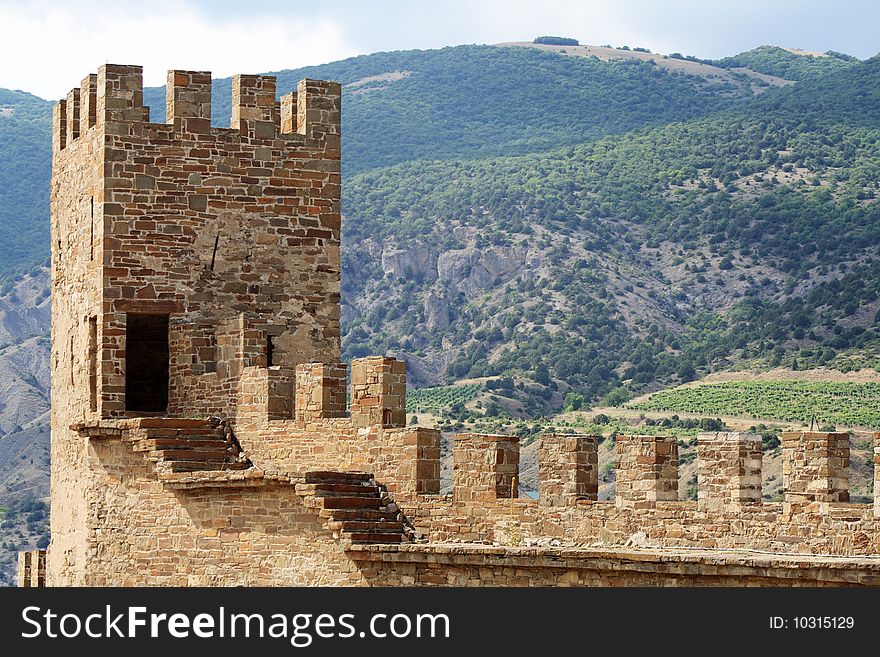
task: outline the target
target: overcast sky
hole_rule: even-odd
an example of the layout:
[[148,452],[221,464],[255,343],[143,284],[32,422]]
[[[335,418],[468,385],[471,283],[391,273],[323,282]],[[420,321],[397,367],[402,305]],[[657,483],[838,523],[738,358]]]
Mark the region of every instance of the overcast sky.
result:
[[582,43],[639,46],[663,53],[677,51],[702,57],[718,58],[768,43],[814,51],[838,50],[864,59],[880,52],[880,3],[876,0],[662,0],[411,0],[321,0],[317,2],[295,0],[248,2],[241,0],[128,1],[100,2],[95,0],[23,1],[0,0],[0,87],[26,90],[46,98],[56,99],[104,62],[143,64],[146,85],[163,85],[167,68],[210,70],[218,77],[318,64],[376,51],[523,40],[547,34],[577,37]]

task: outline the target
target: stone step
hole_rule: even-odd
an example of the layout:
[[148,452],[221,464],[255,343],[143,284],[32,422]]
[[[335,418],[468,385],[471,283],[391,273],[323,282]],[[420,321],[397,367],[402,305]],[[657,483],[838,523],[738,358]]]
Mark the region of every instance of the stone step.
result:
[[366,509],[381,510],[381,500],[375,497],[341,496],[335,496],[331,497],[321,497],[322,503],[324,509],[351,509],[355,508],[362,509]]
[[347,538],[354,543],[370,543],[389,544],[402,542],[404,538],[402,533],[392,534],[362,533],[358,532],[358,533],[347,534]]
[[320,511],[319,515],[324,518],[328,518],[334,521],[397,521],[398,517],[398,512],[366,508],[344,509],[339,508],[335,509],[324,508]]
[[245,462],[235,462],[231,463],[219,462],[187,461],[176,461],[165,461],[172,472],[191,472],[210,471],[233,470],[245,470],[251,468],[252,464]]
[[344,521],[331,521],[328,523],[331,529],[340,530],[347,533],[371,533],[376,534],[399,533],[403,532],[403,525],[398,521],[381,521],[355,520],[348,520]]
[[225,462],[227,457],[226,449],[198,450],[175,449],[173,450],[160,450],[163,459],[169,461],[190,461],[213,462]]
[[190,451],[194,452],[215,451],[225,451],[227,446],[224,442],[216,441],[204,441],[195,443],[181,442],[170,444],[155,445],[154,448],[158,451]]
[[189,431],[209,429],[217,430],[211,424],[209,420],[201,419],[196,419],[165,417],[145,417],[137,420],[138,427],[142,429],[165,429],[165,428]]
[[363,483],[372,481],[373,478],[371,473],[354,472],[316,471],[305,473],[305,483],[310,484],[330,483],[351,484]]
[[315,484],[305,484],[304,488],[311,491],[315,494],[322,497],[339,496],[370,496],[378,498],[380,491],[380,487],[373,485],[330,483],[317,483]]
[[179,428],[167,427],[169,428],[147,429],[145,432],[147,438],[153,439],[172,438],[185,439],[190,438],[194,439],[209,438],[223,438],[223,433],[212,427],[202,428]]
[[205,436],[191,439],[170,438],[152,439],[150,442],[158,449],[192,448],[196,449],[214,446],[217,447],[222,447],[226,445],[225,440]]

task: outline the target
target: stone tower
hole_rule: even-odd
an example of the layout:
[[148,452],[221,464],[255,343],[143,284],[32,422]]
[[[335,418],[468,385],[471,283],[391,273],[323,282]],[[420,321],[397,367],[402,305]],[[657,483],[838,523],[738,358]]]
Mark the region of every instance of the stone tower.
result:
[[280,366],[289,370],[308,362],[336,363],[340,358],[339,306],[340,274],[340,86],[329,81],[301,80],[296,91],[277,100],[274,76],[238,75],[233,78],[231,127],[211,126],[211,73],[169,70],[166,90],[166,124],[149,123],[149,108],[143,105],[141,66],[106,65],[84,79],[54,109],[51,197],[52,282],[52,515],[49,572],[82,563],[88,546],[82,535],[88,497],[86,488],[95,484],[89,444],[71,426],[139,416],[182,418],[232,414],[236,405],[238,376],[248,366]]

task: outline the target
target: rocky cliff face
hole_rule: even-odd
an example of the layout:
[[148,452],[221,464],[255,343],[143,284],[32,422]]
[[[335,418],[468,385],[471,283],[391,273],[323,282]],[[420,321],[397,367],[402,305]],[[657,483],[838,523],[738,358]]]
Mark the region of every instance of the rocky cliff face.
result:
[[466,248],[446,251],[437,258],[437,276],[441,285],[453,292],[460,292],[468,300],[475,299],[491,288],[500,286],[512,279],[523,269],[528,253],[527,247],[490,246],[483,248],[471,246]]
[[382,269],[385,275],[396,278],[420,278],[429,282],[437,279],[437,253],[435,249],[424,245],[417,245],[410,248],[403,249],[397,248],[387,248],[382,251],[381,258]]

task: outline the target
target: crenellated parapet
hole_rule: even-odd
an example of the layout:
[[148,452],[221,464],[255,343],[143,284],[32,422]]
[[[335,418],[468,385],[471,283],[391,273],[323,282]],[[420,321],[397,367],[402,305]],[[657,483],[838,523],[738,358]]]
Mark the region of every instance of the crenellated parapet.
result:
[[[232,110],[229,130],[211,126],[212,77],[209,71],[168,70],[166,87],[166,124],[172,126],[180,139],[190,135],[212,135],[222,138],[236,132],[243,141],[258,142],[286,139],[294,145],[305,140],[325,143],[329,156],[339,158],[341,110],[341,86],[335,82],[310,79],[300,80],[296,90],[276,99],[276,76],[235,74],[232,81]],[[140,66],[107,64],[85,78],[79,87],[74,88],[56,106],[53,122],[53,153],[61,151],[93,127],[115,135],[139,136],[149,124],[149,108],[143,105],[143,72]]]

